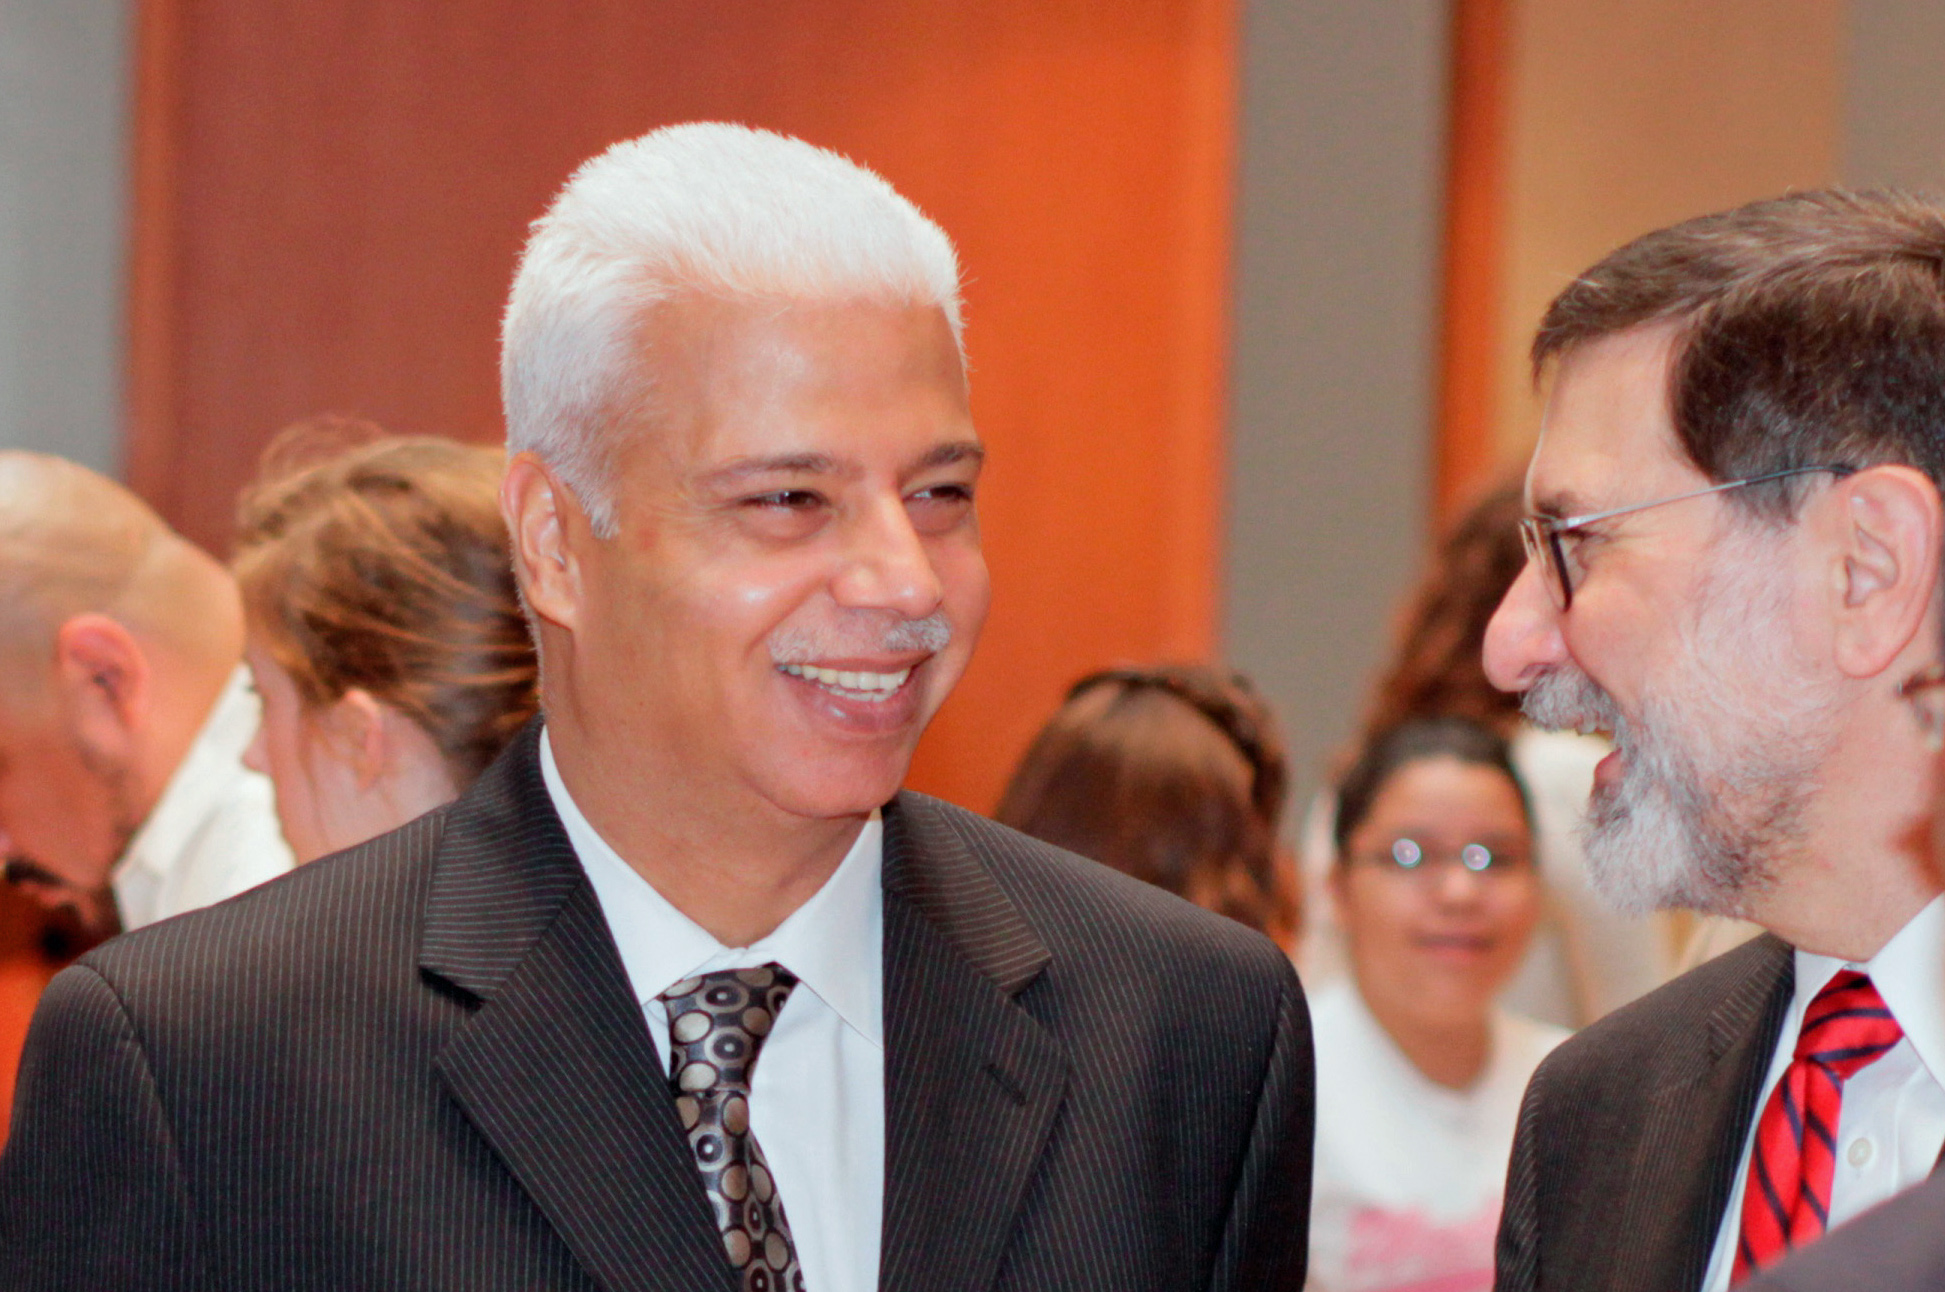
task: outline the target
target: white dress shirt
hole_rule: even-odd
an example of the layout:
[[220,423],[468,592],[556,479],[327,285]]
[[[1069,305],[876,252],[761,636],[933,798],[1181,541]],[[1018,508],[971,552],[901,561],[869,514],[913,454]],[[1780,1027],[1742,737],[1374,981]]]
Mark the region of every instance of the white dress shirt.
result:
[[567,793],[544,730],[540,758],[545,785],[609,924],[664,1073],[669,1063],[669,1022],[659,995],[682,979],[706,972],[779,963],[799,978],[758,1058],[752,1079],[749,1124],[773,1171],[809,1292],[874,1292],[878,1285],[884,1173],[884,1130],[882,822],[875,812],[829,881],[770,934],[747,948],[727,948],[666,900],[599,836]]
[[1524,1088],[1540,1061],[1568,1035],[1561,1029],[1496,1009],[1492,1017],[1491,1048],[1485,1069],[1469,1089],[1455,1090],[1435,1083],[1418,1069],[1371,1014],[1349,977],[1326,984],[1310,998],[1316,1065],[1316,1130],[1308,1292],[1491,1292],[1494,1275],[1494,1247],[1509,1156]]
[[1848,1079],[1843,1090],[1830,1209],[1831,1228],[1928,1177],[1945,1141],[1945,981],[1945,896],[1934,898],[1868,962],[1859,964],[1796,950],[1794,996],[1780,1031],[1762,1094],[1739,1159],[1732,1193],[1720,1226],[1703,1292],[1725,1292],[1730,1283],[1751,1152],[1757,1127],[1771,1095],[1792,1060],[1807,1006],[1840,970],[1848,968],[1868,974],[1905,1036],[1895,1047]]
[[135,928],[219,901],[292,870],[293,860],[276,816],[273,787],[267,778],[243,766],[242,757],[257,733],[261,710],[246,668],[239,666],[223,690],[155,805],[112,870],[110,881],[124,930]]

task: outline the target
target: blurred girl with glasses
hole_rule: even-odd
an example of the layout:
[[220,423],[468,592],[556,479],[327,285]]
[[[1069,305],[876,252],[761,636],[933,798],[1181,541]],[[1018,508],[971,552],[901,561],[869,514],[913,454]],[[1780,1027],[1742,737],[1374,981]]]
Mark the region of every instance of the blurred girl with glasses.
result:
[[1310,1288],[1315,1292],[1490,1289],[1500,1200],[1522,1092],[1536,1065],[1567,1032],[1506,1012],[1494,1000],[1525,955],[1542,903],[1528,802],[1503,736],[1470,719],[1410,719],[1370,739],[1337,786],[1336,857],[1328,888],[1345,934],[1351,973],[1311,995],[1318,1087]]

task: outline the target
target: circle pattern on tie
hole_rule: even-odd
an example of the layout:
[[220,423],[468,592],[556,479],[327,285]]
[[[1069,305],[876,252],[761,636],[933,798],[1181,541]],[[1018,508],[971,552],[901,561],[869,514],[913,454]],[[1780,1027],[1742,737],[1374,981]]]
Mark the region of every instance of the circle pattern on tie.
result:
[[678,1113],[723,1239],[725,1252],[745,1292],[804,1292],[804,1282],[782,1203],[756,1138],[749,1131],[750,1079],[761,1048],[798,979],[778,964],[758,968],[719,971],[680,981],[660,996],[670,1020],[671,1060],[669,1068]]

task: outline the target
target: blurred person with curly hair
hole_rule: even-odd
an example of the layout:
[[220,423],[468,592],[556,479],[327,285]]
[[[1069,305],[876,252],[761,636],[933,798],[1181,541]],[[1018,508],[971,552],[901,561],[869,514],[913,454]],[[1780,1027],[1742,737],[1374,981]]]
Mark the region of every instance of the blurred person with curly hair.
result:
[[995,819],[1030,835],[1099,861],[1263,932],[1288,950],[1299,924],[1297,894],[1288,860],[1278,843],[1278,827],[1287,785],[1287,759],[1267,704],[1243,675],[1207,667],[1178,666],[1149,669],[1112,669],[1083,677],[1035,740],[1006,788]]

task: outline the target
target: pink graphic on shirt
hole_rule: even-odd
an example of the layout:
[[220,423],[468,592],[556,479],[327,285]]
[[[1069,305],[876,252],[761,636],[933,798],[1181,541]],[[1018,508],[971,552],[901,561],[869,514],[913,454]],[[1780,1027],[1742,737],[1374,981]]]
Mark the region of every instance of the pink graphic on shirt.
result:
[[1453,1224],[1434,1224],[1419,1210],[1389,1211],[1369,1206],[1351,1214],[1349,1251],[1341,1286],[1333,1287],[1332,1292],[1490,1292],[1493,1282],[1494,1243],[1500,1213],[1496,1199],[1470,1218]]

